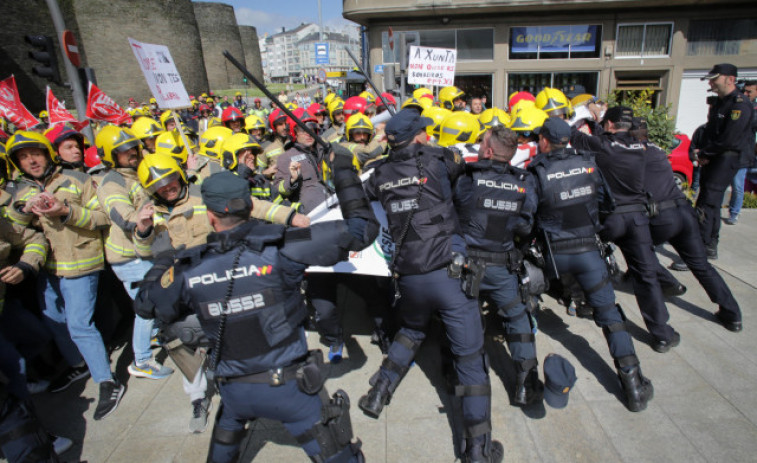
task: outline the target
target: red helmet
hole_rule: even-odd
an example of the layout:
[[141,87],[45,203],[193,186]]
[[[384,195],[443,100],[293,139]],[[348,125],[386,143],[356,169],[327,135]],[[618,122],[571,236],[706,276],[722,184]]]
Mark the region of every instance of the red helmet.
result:
[[285,119],[287,118],[286,114],[279,109],[281,108],[275,108],[277,109],[273,110],[269,116],[269,125],[272,131],[275,131],[275,123],[280,120]]
[[511,110],[515,104],[522,100],[535,101],[535,97],[529,92],[522,91],[511,94],[508,105]]
[[388,104],[396,107],[396,100],[390,93],[386,92],[385,92],[381,94],[383,98],[378,98],[376,100],[377,107],[381,107],[385,105],[384,104],[383,99],[384,99],[386,100]]
[[101,159],[98,155],[97,151],[97,147],[93,145],[85,150],[84,155],[84,162],[87,167],[91,168],[96,166],[101,163]]
[[206,104],[204,103],[199,106],[199,110],[200,112],[205,111],[210,111],[210,107]]
[[52,128],[46,130],[44,134],[54,147],[57,150],[58,145],[67,139],[74,137],[83,153],[84,149],[84,138],[82,134],[66,124],[55,124]]
[[318,103],[314,103],[307,107],[307,112],[313,115],[324,114],[325,116],[328,112],[326,108]]
[[240,121],[243,123],[244,116],[238,108],[233,106],[230,106],[223,110],[222,114],[221,119],[225,126],[227,122],[236,121]]
[[[292,113],[301,121],[304,123],[312,122],[317,124],[317,119],[303,108],[296,108]],[[290,134],[292,139],[296,139],[295,127],[297,126],[293,119],[287,117],[287,122],[290,128]]]
[[343,108],[343,112],[347,120],[352,114],[359,112],[365,114],[365,111],[368,106],[368,101],[364,98],[358,96],[354,96],[347,99],[344,104]]
[[255,98],[254,101],[254,103],[261,103],[261,99],[259,98]]

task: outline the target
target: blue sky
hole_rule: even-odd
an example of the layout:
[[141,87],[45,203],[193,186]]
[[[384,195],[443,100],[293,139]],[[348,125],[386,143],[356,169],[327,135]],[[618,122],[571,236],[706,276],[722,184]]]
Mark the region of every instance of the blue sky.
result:
[[[233,5],[238,23],[242,25],[250,25],[255,26],[259,34],[270,33],[278,33],[283,26],[288,30],[293,28],[304,22],[318,23],[318,0],[209,0]],[[345,24],[354,24],[342,18],[342,0],[321,0],[323,15],[323,22],[325,27],[338,27]]]

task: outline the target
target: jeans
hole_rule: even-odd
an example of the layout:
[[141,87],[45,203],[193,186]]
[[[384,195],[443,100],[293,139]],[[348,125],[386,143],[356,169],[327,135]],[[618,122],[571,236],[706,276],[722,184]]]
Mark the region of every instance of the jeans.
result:
[[[152,266],[152,262],[143,260],[138,258],[124,263],[111,264],[111,268],[119,280],[123,283],[126,290],[132,300],[135,300],[138,292],[138,288],[133,288],[131,283],[141,282],[146,274]],[[132,346],[134,353],[134,358],[137,365],[143,364],[149,360],[152,355],[150,347],[154,321],[150,319],[141,318],[139,315],[135,315],[132,342]]]
[[20,300],[14,297],[7,300],[0,316],[0,332],[18,351],[26,360],[30,361],[36,357],[44,348],[51,339],[51,333],[43,323],[35,314],[24,308]]
[[70,366],[78,365],[83,358],[89,368],[93,380],[98,383],[113,379],[110,367],[108,355],[101,336],[93,322],[93,318],[100,272],[97,272],[74,278],[57,277],[42,271],[39,276],[38,283],[41,289],[41,303],[45,320],[61,353]]
[[729,213],[731,219],[737,218],[741,210],[743,202],[745,183],[748,168],[740,168],[737,172],[732,181],[731,186],[732,190],[729,203]]

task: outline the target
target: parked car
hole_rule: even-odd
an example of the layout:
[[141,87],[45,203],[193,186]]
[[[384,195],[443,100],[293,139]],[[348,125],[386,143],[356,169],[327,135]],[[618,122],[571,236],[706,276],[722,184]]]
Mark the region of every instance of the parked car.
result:
[[689,157],[690,138],[685,134],[679,133],[675,134],[671,152],[668,155],[668,159],[671,163],[674,174],[675,181],[679,188],[683,188],[683,184],[691,185],[693,172],[693,165]]

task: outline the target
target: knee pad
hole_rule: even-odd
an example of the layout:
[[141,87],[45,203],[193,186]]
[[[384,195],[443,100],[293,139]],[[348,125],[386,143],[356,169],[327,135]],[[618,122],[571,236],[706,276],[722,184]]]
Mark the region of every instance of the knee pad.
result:
[[295,437],[300,446],[316,440],[320,448],[320,454],[310,457],[313,462],[320,463],[348,463],[353,457],[362,458],[361,443],[359,439],[353,442],[353,434],[349,412],[350,403],[347,393],[341,389],[336,391],[330,398],[324,388],[320,395],[322,401],[321,420],[304,433]]
[[207,463],[215,463],[213,456],[215,445],[236,446],[234,460],[238,457],[239,447],[246,433],[246,429],[242,429],[237,431],[231,431],[221,428],[218,424],[223,411],[223,401],[219,405],[215,418],[215,422],[210,442],[210,447],[208,452]]
[[[595,324],[602,329],[606,337],[615,332],[623,331],[627,331],[627,327],[626,324],[627,320],[624,313],[618,303],[604,307],[594,307],[594,316]],[[605,319],[605,314],[612,311],[617,311],[620,316],[621,321],[613,323],[607,323]]]

